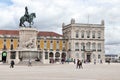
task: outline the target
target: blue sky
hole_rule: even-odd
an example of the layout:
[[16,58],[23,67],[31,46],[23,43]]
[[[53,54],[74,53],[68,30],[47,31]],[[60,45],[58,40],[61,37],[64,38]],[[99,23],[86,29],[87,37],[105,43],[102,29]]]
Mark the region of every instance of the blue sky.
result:
[[12,4],[11,0],[0,0],[0,4],[1,3],[9,5],[13,5]]
[[0,0],[0,29],[19,29],[19,21],[20,17],[24,15],[25,10],[24,9],[25,6],[28,6],[29,13],[35,12],[37,17],[36,18],[34,21],[35,22],[34,26],[38,28],[38,30],[43,31],[53,31],[62,34],[62,26],[61,26],[64,21],[65,24],[69,24],[71,19],[71,18],[75,18],[76,22],[79,23],[88,23],[88,14],[89,16],[89,23],[98,24],[100,24],[102,19],[103,20],[105,21],[105,44],[106,54],[116,54],[120,53],[119,48],[120,50],[120,36],[119,38],[120,30],[120,10],[119,12],[120,6],[120,1],[118,0]]

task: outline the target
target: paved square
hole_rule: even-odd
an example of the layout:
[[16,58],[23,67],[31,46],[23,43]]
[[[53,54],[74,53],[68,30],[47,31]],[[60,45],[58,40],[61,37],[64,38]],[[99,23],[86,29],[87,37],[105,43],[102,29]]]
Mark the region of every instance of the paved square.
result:
[[113,64],[96,64],[98,65],[90,64],[83,64],[84,69],[76,69],[76,65],[75,65],[71,63],[72,64],[58,64],[48,65],[32,66],[33,67],[23,66],[15,65],[15,68],[9,68],[9,65],[0,65],[0,80],[120,80],[120,65],[119,63]]

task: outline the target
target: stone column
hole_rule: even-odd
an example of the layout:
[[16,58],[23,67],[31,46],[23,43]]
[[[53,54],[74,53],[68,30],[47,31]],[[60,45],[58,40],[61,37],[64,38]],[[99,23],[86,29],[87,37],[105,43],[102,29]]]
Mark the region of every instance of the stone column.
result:
[[53,59],[55,62],[55,52],[53,52]]
[[20,52],[16,51],[15,63],[19,63],[20,59],[19,61],[19,53]]
[[45,63],[45,52],[43,50],[42,55],[42,62]]
[[6,62],[9,63],[10,63],[11,60],[10,57],[11,54],[10,51],[6,51],[7,53]]

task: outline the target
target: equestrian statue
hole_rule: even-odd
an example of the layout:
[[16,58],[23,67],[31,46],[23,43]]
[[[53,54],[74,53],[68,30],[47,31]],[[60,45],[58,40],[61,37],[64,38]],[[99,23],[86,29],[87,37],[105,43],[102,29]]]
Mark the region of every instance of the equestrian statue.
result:
[[34,24],[33,19],[36,18],[36,14],[34,13],[29,14],[28,9],[29,8],[25,7],[25,12],[24,16],[21,17],[20,20],[19,26],[22,27],[22,26],[26,27],[26,25],[24,23],[25,21],[29,23],[29,25],[30,29],[32,24],[33,25]]

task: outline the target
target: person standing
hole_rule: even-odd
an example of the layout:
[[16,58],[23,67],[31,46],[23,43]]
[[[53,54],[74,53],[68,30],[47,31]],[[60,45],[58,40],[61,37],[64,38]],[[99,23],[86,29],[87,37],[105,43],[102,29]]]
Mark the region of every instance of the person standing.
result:
[[82,68],[83,70],[82,61],[80,61],[79,68]]
[[14,64],[15,64],[13,60],[12,60],[10,64],[10,68],[14,68]]
[[81,60],[77,59],[77,64],[76,68],[80,68],[80,61]]

